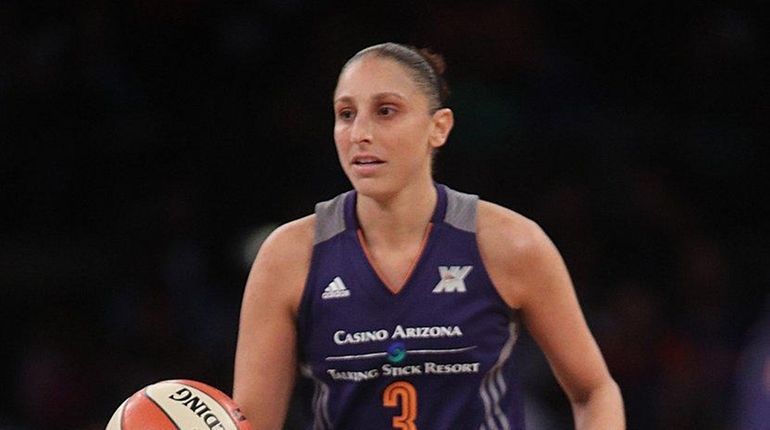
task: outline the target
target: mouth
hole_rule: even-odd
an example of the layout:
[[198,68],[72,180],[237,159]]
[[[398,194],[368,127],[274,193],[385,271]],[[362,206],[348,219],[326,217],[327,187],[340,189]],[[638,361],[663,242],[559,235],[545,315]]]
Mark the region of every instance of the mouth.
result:
[[386,163],[385,161],[377,157],[373,156],[355,156],[352,161],[353,166],[374,166]]

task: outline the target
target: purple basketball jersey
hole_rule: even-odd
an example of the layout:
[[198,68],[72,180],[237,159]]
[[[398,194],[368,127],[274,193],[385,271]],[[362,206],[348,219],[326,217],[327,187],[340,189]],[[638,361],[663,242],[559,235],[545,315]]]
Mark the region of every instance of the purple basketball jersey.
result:
[[356,193],[351,191],[316,206],[316,235],[311,266],[300,309],[298,322],[299,358],[303,373],[315,382],[312,429],[379,430],[399,429],[416,430],[484,430],[523,429],[523,413],[511,356],[518,332],[518,319],[497,293],[482,263],[476,240],[476,220],[477,196],[460,193],[437,184],[438,200],[427,242],[407,282],[398,293],[391,292],[380,279],[368,259],[357,234],[359,227],[355,213]]

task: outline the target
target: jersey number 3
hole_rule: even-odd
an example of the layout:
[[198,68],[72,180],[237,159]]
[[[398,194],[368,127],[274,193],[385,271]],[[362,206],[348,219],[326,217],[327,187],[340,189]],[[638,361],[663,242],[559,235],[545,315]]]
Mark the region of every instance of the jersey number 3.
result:
[[417,415],[417,395],[415,387],[410,383],[403,381],[398,381],[392,383],[386,387],[383,393],[383,405],[386,407],[398,407],[400,402],[401,410],[401,415],[393,417],[393,428],[399,430],[418,430],[414,422]]

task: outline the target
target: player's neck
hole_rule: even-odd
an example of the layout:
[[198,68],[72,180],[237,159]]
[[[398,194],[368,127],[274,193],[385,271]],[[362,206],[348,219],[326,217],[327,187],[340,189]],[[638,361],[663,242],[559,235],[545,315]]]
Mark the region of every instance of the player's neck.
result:
[[382,244],[389,246],[395,246],[421,240],[434,212],[437,200],[437,194],[431,179],[404,188],[387,200],[377,200],[364,196],[359,196],[357,210],[360,225],[370,246]]

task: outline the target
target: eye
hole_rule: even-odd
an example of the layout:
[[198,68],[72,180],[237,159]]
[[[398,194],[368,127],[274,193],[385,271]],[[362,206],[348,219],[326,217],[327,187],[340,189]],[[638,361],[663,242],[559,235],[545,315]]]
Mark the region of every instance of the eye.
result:
[[385,117],[392,116],[397,111],[391,106],[380,106],[377,111],[378,115],[381,116],[387,116]]
[[350,109],[345,108],[340,110],[337,115],[340,119],[344,120],[348,120],[353,118],[354,114],[352,110]]

